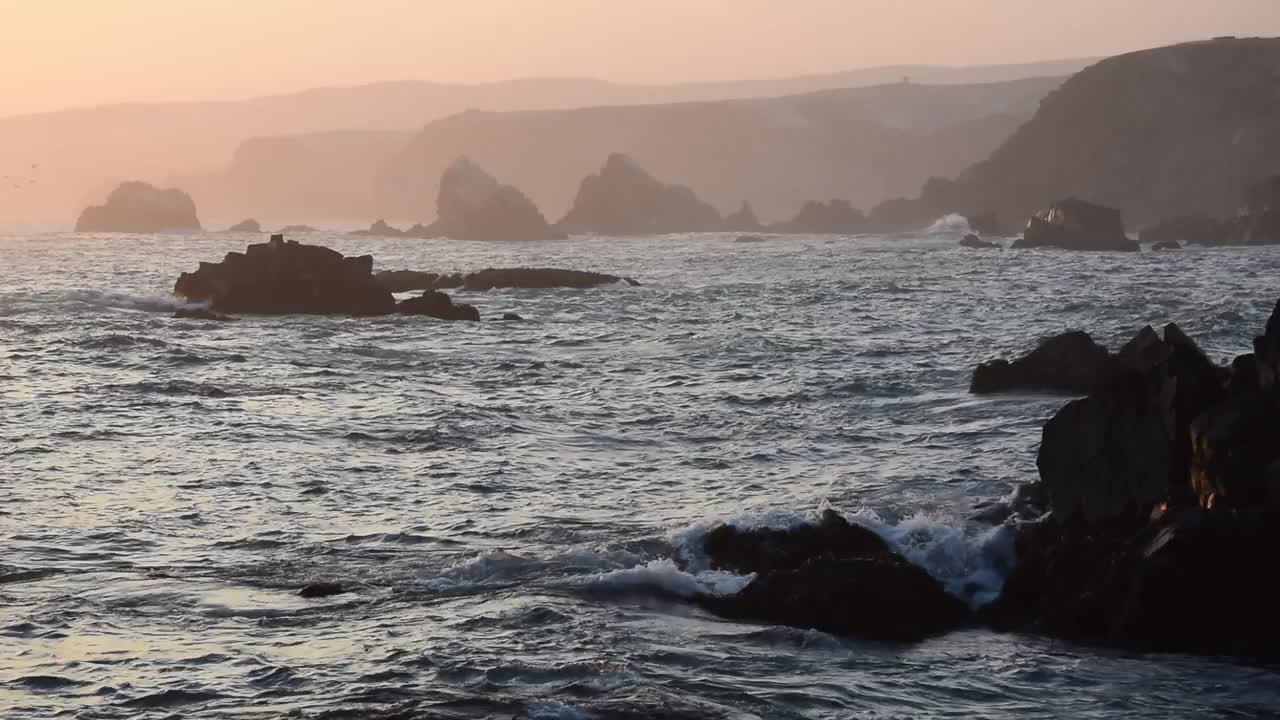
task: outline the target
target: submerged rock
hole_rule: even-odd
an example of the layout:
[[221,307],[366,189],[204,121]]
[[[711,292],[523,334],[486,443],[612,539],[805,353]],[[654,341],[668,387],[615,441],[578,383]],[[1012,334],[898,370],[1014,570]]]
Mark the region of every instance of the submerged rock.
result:
[[437,220],[430,227],[411,231],[415,235],[481,241],[544,240],[562,238],[563,234],[551,228],[538,208],[520,191],[514,187],[502,184],[467,158],[460,157],[444,171],[437,199]]
[[480,321],[480,315],[477,309],[473,306],[465,304],[455,304],[447,294],[438,291],[428,290],[422,296],[405,300],[399,304],[399,313],[409,315],[423,315],[443,320],[456,321]]
[[777,623],[799,628],[819,630],[847,637],[909,643],[959,627],[973,619],[970,609],[921,568],[907,561],[874,532],[850,523],[834,512],[826,511],[819,524],[780,530],[745,530],[723,525],[709,532],[703,546],[713,567],[757,575],[749,584],[734,596],[702,598],[702,604],[714,613],[732,619]]
[[715,208],[699,199],[687,186],[665,184],[650,175],[628,156],[616,153],[610,155],[599,173],[589,176],[582,181],[572,207],[558,225],[566,233],[623,236],[719,231],[723,226],[723,221]]
[[242,221],[228,228],[227,232],[240,233],[262,233],[261,226],[257,220],[251,218]]
[[1140,246],[1126,236],[1121,214],[1118,210],[1094,204],[1075,198],[1069,198],[1053,205],[1048,209],[1038,213],[1029,220],[1023,238],[1013,244],[1014,249],[1051,247],[1072,250],[1103,251],[1109,250],[1126,251],[1137,251]]
[[181,274],[174,287],[175,294],[195,302],[207,302],[212,311],[226,313],[289,314],[332,314],[379,315],[395,311],[395,301],[390,292],[376,282],[372,274],[372,256],[347,257],[327,247],[285,241],[282,235],[274,235],[269,242],[249,245],[244,253],[229,252],[220,263],[202,262],[195,272]]
[[464,275],[458,274],[443,275],[434,273],[404,270],[384,271],[375,275],[378,281],[393,292],[403,292],[415,290],[461,288],[478,291],[509,288],[540,289],[562,288],[583,289],[619,283],[635,286],[640,284],[633,279],[595,272],[549,268],[491,268]]
[[317,582],[306,585],[297,592],[298,597],[309,598],[320,598],[329,597],[350,592],[347,588],[340,583],[332,582]]
[[82,213],[75,226],[75,232],[158,233],[172,231],[197,231],[201,229],[194,203],[188,194],[178,189],[159,189],[147,183],[134,181],[123,183],[110,193],[104,205],[87,207]]
[[977,249],[998,249],[1002,247],[1001,245],[983,240],[975,234],[969,233],[959,242],[959,246]]

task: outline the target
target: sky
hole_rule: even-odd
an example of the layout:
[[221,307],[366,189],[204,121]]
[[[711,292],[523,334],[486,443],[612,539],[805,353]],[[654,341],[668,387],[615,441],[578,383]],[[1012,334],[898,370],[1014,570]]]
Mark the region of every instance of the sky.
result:
[[973,65],[1098,56],[1215,35],[1280,35],[1280,0],[743,0],[0,0],[0,116],[117,102],[234,99],[315,87],[395,80],[424,80],[466,83],[536,76],[589,76],[624,82],[661,83],[762,78],[896,64]]

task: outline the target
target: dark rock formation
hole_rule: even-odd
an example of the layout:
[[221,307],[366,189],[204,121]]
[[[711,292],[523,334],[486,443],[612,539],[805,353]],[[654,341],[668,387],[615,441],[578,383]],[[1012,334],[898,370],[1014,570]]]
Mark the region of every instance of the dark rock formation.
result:
[[317,582],[306,585],[297,592],[298,597],[315,599],[329,597],[350,592],[347,588],[341,584],[336,582]]
[[502,321],[522,321],[525,319],[523,317],[515,313],[508,312],[503,314],[500,319]]
[[257,220],[251,218],[242,221],[228,228],[227,232],[242,233],[262,233],[261,226]]
[[1153,245],[1151,249],[1154,251],[1177,250],[1182,249],[1182,245],[1176,241],[1164,241],[1162,242],[1158,242]]
[[1100,386],[1114,370],[1114,358],[1106,348],[1098,344],[1084,331],[1070,331],[1046,339],[1028,354],[1011,362],[1001,359],[981,364],[974,372],[970,388],[970,393],[987,394],[1019,390],[1054,391],[1076,394],[1085,394]]
[[182,274],[174,285],[175,294],[193,301],[208,302],[211,310],[226,313],[288,314],[292,313],[371,315],[389,314],[395,310],[395,301],[390,292],[376,282],[372,274],[372,256],[347,257],[329,248],[284,240],[282,235],[274,235],[269,242],[249,245],[245,253],[229,252],[220,263],[203,262],[195,272]]
[[496,241],[557,239],[564,236],[550,227],[541,212],[524,194],[514,187],[502,184],[466,157],[460,157],[445,170],[441,179],[437,202],[437,222],[413,234],[431,237],[446,237],[459,240]]
[[773,227],[773,231],[800,234],[855,234],[867,231],[868,225],[865,217],[861,210],[854,208],[847,200],[833,199],[825,203],[812,201],[805,204],[793,219]]
[[239,319],[228,315],[211,311],[203,308],[180,308],[174,312],[174,318],[214,321],[234,321]]
[[1093,204],[1074,198],[1068,198],[1033,216],[1028,222],[1023,238],[1013,244],[1014,249],[1051,247],[1072,250],[1090,250],[1099,251],[1110,250],[1135,251],[1139,249],[1138,244],[1126,237],[1121,213],[1115,209]]
[[156,233],[171,231],[196,231],[201,230],[194,203],[186,193],[176,189],[162,190],[144,182],[125,182],[110,193],[104,205],[87,207],[80,216],[75,227],[75,232],[101,232]]
[[385,220],[379,219],[371,225],[369,229],[361,231],[356,231],[350,234],[358,236],[391,237],[399,237],[405,235],[406,233],[388,224]]
[[959,246],[977,249],[999,249],[1003,247],[996,243],[982,240],[979,236],[969,233],[959,242]]
[[292,225],[288,225],[280,229],[277,234],[298,234],[318,232],[318,228],[303,224],[296,224]]
[[1278,302],[1264,334],[1255,340],[1253,353],[1236,358],[1230,369],[1217,367],[1173,324],[1165,329],[1162,354],[1148,338],[1144,356],[1153,362],[1112,380],[1086,399],[1069,403],[1045,426],[1038,464],[1051,512],[1038,522],[1020,526],[1017,544],[1018,562],[996,603],[984,610],[984,617],[998,627],[1039,632],[1076,641],[1152,651],[1228,654],[1270,661],[1280,659],[1280,584],[1269,582],[1270,565],[1280,548],[1280,536],[1273,530],[1280,519],[1277,467],[1280,460],[1280,306]]
[[457,274],[445,275],[407,270],[385,271],[377,273],[376,280],[392,292],[404,292],[416,290],[462,288],[478,291],[509,288],[540,289],[562,288],[583,289],[618,283],[639,286],[638,282],[632,279],[607,274],[584,271],[549,268],[493,268],[463,275]]
[[744,202],[738,210],[724,218],[723,229],[728,232],[742,232],[746,233],[757,232],[765,228],[759,221],[750,203]]
[[1160,246],[1182,243],[1205,245],[1219,245],[1229,243],[1232,232],[1232,224],[1212,218],[1199,216],[1182,216],[1163,221],[1144,228],[1139,235],[1139,242]]
[[819,524],[784,530],[742,530],[725,525],[708,532],[704,547],[713,567],[758,575],[750,584],[734,596],[702,598],[702,605],[722,616],[736,619],[776,623],[861,639],[902,642],[917,641],[958,627],[971,620],[971,612],[963,602],[947,593],[941,583],[891,549],[880,537],[828,510]]
[[465,304],[455,304],[447,294],[433,290],[427,290],[419,297],[406,300],[399,304],[399,312],[408,315],[424,315],[444,320],[454,321],[458,320],[471,321],[480,321],[480,314],[475,307]]
[[616,153],[609,156],[599,173],[587,177],[582,181],[572,207],[558,225],[562,231],[573,234],[592,234],[622,236],[637,235],[654,235],[691,232],[712,232],[722,229],[724,222],[714,207],[702,201],[686,186],[664,184],[647,173],[629,157]]

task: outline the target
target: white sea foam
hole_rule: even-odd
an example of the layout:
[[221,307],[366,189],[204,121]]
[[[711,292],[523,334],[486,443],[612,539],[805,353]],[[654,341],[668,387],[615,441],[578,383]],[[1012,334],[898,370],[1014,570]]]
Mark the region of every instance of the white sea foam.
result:
[[938,219],[926,230],[926,234],[933,235],[963,235],[973,232],[968,219],[960,214],[951,213]]
[[138,310],[153,312],[171,312],[178,309],[192,309],[208,307],[206,303],[197,303],[185,301],[173,295],[134,294],[99,290],[78,290],[68,293],[67,298],[74,302],[107,308]]
[[634,567],[599,573],[575,580],[579,584],[595,588],[627,591],[652,590],[682,598],[691,598],[708,595],[731,595],[737,593],[749,583],[753,576],[746,576],[720,571],[690,572],[680,569],[672,559],[662,558]]

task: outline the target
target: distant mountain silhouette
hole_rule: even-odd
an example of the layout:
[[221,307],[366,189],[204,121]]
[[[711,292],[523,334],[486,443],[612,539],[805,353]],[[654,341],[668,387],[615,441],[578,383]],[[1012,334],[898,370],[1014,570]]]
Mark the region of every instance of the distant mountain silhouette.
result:
[[419,219],[428,216],[440,173],[459,154],[464,154],[527,193],[549,217],[561,217],[568,210],[583,178],[596,171],[611,153],[624,153],[656,177],[691,188],[698,196],[726,214],[748,200],[762,221],[789,219],[809,200],[845,199],[864,207],[916,190],[927,176],[954,174],[987,155],[1033,114],[1041,99],[1062,82],[1057,78],[1035,78],[979,85],[929,85],[903,83],[772,98],[501,113],[469,111],[431,122],[402,152],[394,156],[379,178],[378,205],[367,215]]
[[[33,185],[0,197],[0,223],[60,222],[68,227],[81,207],[105,195],[122,180],[135,179],[162,182],[223,170],[238,146],[250,138],[343,131],[416,131],[432,120],[473,108],[495,111],[672,102],[775,95],[894,81],[908,75],[916,82],[971,82],[1068,73],[1088,63],[1080,59],[1045,63],[961,68],[903,66],[758,81],[661,85],[628,85],[583,78],[526,79],[474,85],[404,82],[318,89],[233,102],[145,103],[122,104],[0,118],[0,175],[31,175],[32,163],[42,165]],[[241,218],[228,216],[216,218],[227,223]]]
[[994,212],[1008,228],[1020,227],[1035,211],[1060,198],[1073,196],[1120,209],[1131,229],[1164,219],[1189,215],[1234,216],[1245,188],[1280,170],[1280,39],[1244,39],[1224,38],[1141,51],[1106,59],[1078,73],[1045,99],[1036,115],[989,156],[960,173],[955,180],[930,179],[918,198],[893,202],[872,211],[872,220],[883,225],[915,225],[949,212],[972,214]]

